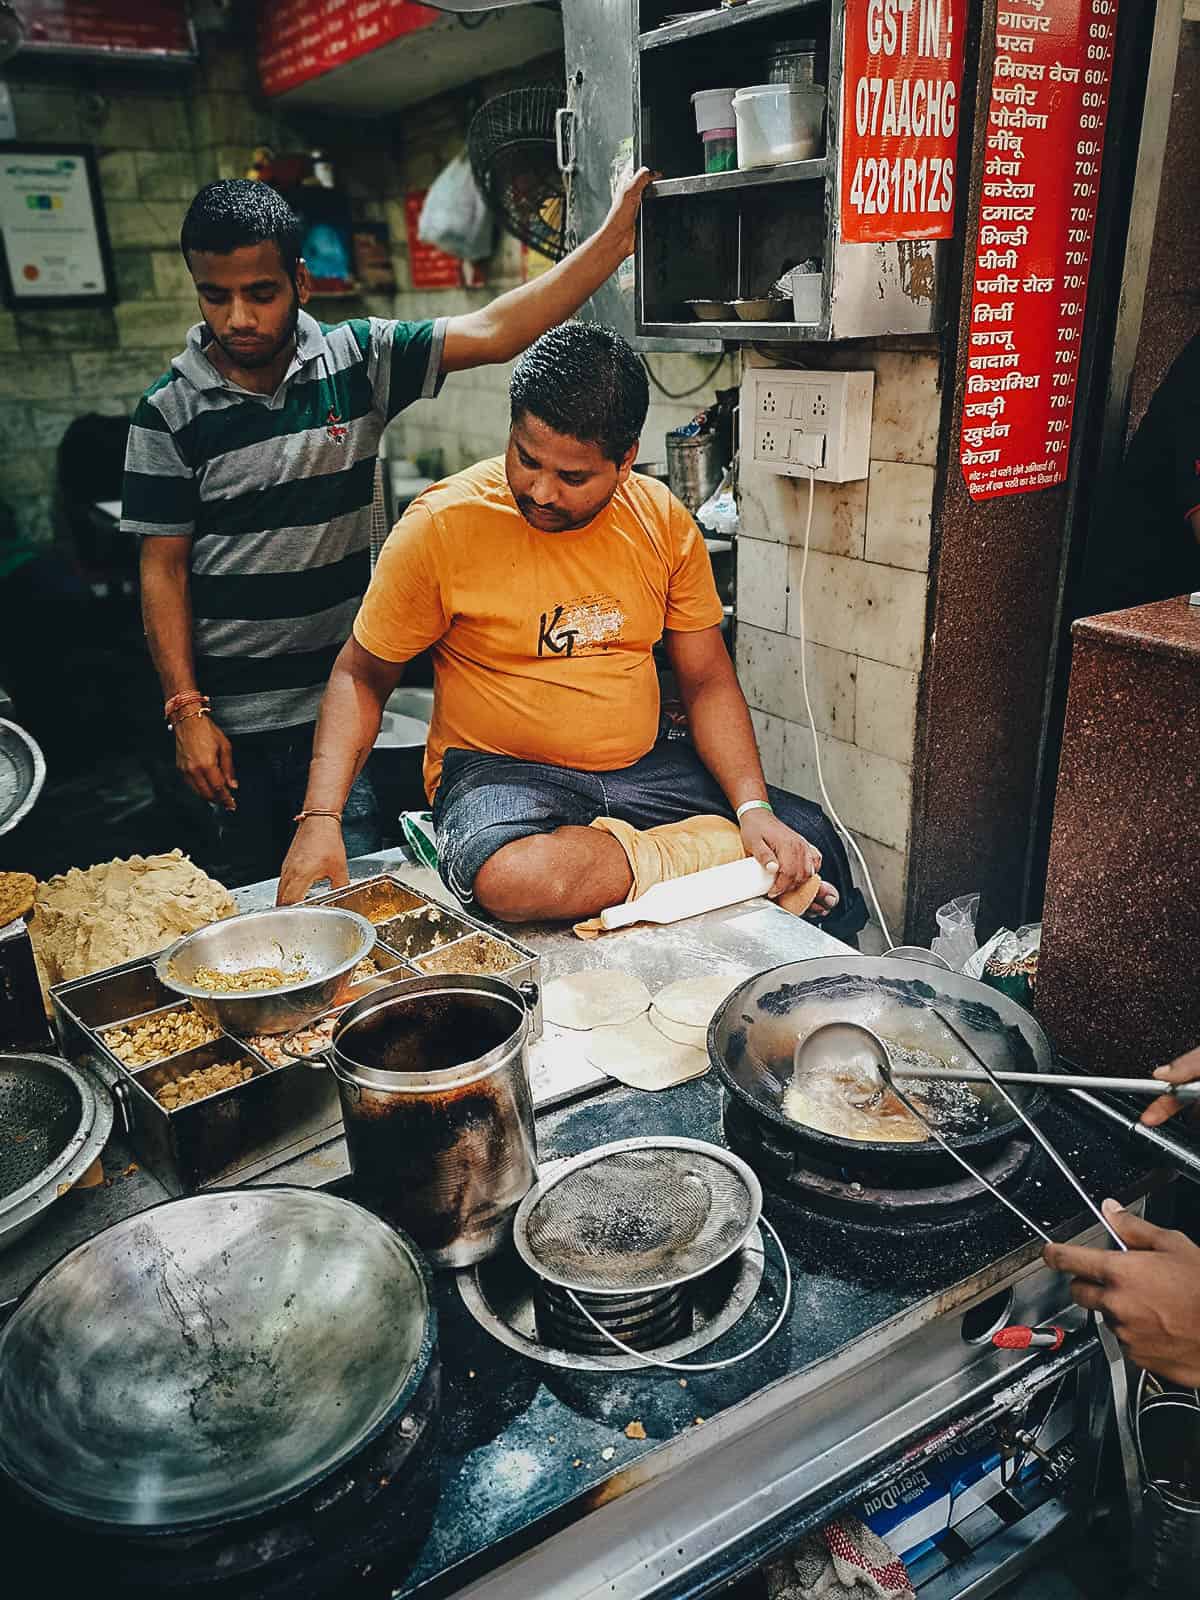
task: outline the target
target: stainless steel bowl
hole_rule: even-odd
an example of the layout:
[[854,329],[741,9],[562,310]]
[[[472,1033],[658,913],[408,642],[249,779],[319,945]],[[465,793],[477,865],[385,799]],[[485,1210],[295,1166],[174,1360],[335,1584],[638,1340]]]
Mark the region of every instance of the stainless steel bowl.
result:
[[41,749],[33,738],[17,723],[0,719],[0,834],[6,833],[17,825],[30,811],[38,798],[46,776],[45,762]]
[[27,1494],[62,1517],[100,1531],[147,1535],[215,1527],[274,1509],[324,1481],[399,1418],[432,1360],[435,1324],[427,1275],[409,1241],[354,1203],[318,1192],[280,1187],[214,1192],[169,1202],[118,1223],[69,1253],[35,1283],[0,1334],[0,1468]]
[[[284,1033],[303,1026],[338,1002],[355,966],[371,952],[376,940],[375,928],[364,916],[338,907],[299,905],[254,911],[219,921],[178,940],[155,959],[155,975],[168,990],[190,998],[198,1011],[241,1038],[260,1033]],[[200,967],[232,973],[256,967],[277,967],[284,971],[306,969],[309,977],[277,988],[216,994],[190,981]]]
[[113,1124],[113,1103],[88,1072],[57,1057],[36,1053],[0,1054],[0,1251],[8,1247],[34,1226],[43,1212],[84,1174],[105,1145]]

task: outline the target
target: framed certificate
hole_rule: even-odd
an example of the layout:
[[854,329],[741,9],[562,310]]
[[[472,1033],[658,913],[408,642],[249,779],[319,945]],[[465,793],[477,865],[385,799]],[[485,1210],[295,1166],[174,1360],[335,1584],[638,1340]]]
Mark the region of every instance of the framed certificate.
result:
[[115,297],[113,273],[94,152],[90,147],[13,141],[0,144],[0,275],[6,305],[11,308],[111,304]]

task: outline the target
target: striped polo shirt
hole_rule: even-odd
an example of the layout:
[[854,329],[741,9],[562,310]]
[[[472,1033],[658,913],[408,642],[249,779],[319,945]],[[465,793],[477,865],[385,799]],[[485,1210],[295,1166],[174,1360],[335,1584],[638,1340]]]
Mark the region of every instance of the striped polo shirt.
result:
[[386,424],[415,399],[435,395],[440,384],[445,321],[408,323],[369,318],[328,326],[300,311],[294,359],[274,395],[253,394],[224,377],[204,354],[210,334],[203,322],[190,330],[186,349],[141,400],[131,422],[124,479],[122,527],[135,535],[190,537],[190,583],[196,682],[212,699],[213,718],[231,736],[312,722],[337,654],[348,637],[368,580],[371,513],[379,439]]

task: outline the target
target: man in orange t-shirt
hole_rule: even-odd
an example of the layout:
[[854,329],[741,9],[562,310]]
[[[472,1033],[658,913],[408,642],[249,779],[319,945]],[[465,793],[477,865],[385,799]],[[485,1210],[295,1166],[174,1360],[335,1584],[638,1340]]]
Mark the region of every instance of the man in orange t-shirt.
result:
[[[658,481],[631,473],[649,400],[644,367],[627,343],[608,329],[569,323],[541,337],[518,363],[511,384],[512,425],[506,457],[481,463],[432,488],[410,507],[389,538],[323,700],[304,811],[281,877],[280,902],[299,900],[317,878],[348,879],[338,816],[355,775],[373,748],[384,705],[408,660],[432,647],[436,701],[424,764],[444,879],[456,895],[506,921],[583,918],[627,898],[634,880],[630,857],[613,833],[590,825],[606,817],[637,831],[713,815],[737,822],[744,851],[779,867],[771,893],[780,896],[820,872],[823,882],[810,912],[841,938],[852,938],[866,919],[841,842],[819,807],[766,786],[746,705],[721,635],[722,611],[702,537],[686,509]],[[659,739],[660,701],[652,647],[662,638],[687,715],[690,739]]]

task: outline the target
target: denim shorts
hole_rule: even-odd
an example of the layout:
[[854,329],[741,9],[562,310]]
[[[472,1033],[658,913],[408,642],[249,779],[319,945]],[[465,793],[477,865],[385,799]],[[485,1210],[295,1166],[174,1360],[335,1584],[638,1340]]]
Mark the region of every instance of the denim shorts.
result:
[[[663,737],[645,756],[626,769],[604,773],[588,772],[454,748],[447,750],[433,809],[439,852],[439,869],[448,888],[464,903],[471,903],[476,874],[495,852],[514,841],[567,826],[587,826],[599,816],[612,816],[642,830],[707,813],[734,819],[734,810],[688,740]],[[822,876],[840,893],[839,905],[819,925],[832,936],[851,943],[867,919],[866,903],[853,882],[845,847],[820,806],[770,786],[767,792],[777,816],[822,852]]]

